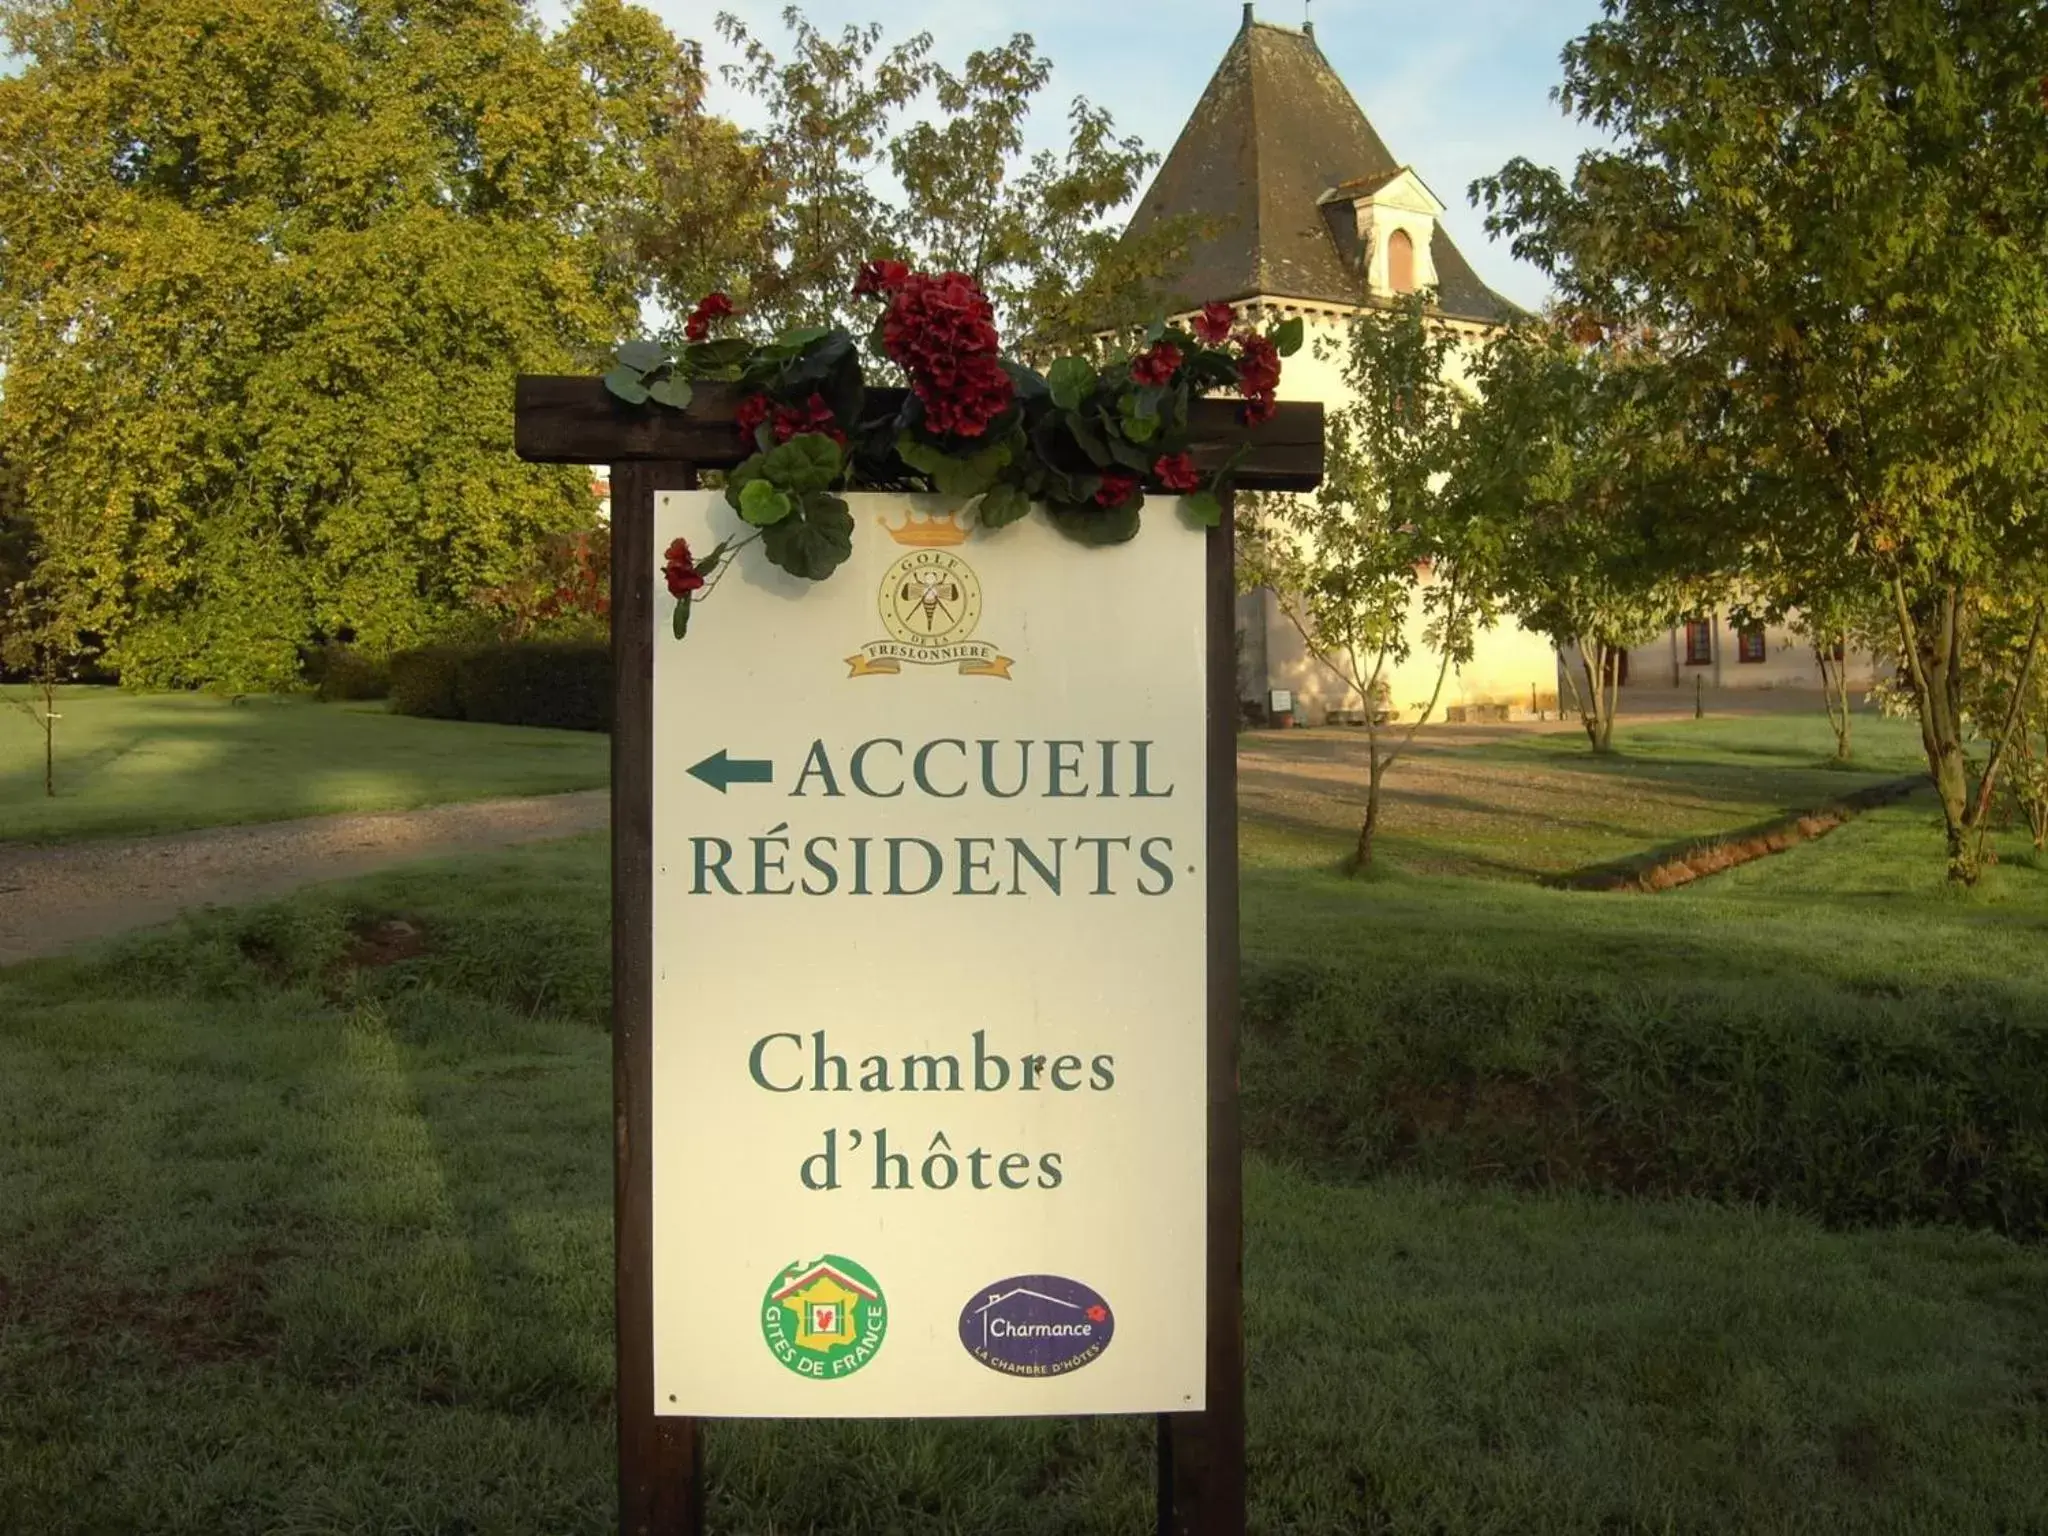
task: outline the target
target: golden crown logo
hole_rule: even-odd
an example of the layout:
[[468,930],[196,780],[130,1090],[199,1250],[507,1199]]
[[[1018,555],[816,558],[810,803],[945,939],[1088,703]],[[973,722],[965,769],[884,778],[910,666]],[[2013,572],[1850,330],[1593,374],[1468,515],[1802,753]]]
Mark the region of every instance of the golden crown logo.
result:
[[901,524],[892,526],[886,516],[876,519],[894,541],[910,548],[883,571],[876,599],[886,638],[863,645],[858,654],[847,657],[851,677],[901,674],[903,666],[955,666],[961,675],[1008,679],[1012,659],[999,654],[995,645],[973,637],[982,616],[983,595],[979,578],[967,561],[951,549],[965,542],[970,535],[951,512],[919,518],[906,509]]
[[951,512],[919,520],[906,511],[903,524],[891,527],[885,517],[877,520],[896,543],[916,548],[952,547],[963,543],[969,538],[969,530],[959,524]]

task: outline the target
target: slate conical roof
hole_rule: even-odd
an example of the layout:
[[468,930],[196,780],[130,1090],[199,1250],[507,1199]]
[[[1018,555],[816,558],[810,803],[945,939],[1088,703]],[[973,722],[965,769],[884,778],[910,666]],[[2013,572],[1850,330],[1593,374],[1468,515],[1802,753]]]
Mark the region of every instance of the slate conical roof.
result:
[[[1307,32],[1255,21],[1247,4],[1244,22],[1127,227],[1135,236],[1170,218],[1192,214],[1217,222],[1216,232],[1194,244],[1187,269],[1170,287],[1191,303],[1265,296],[1357,305],[1367,299],[1353,239],[1343,243],[1318,200],[1327,190],[1348,183],[1382,184],[1403,170]],[[1431,239],[1439,310],[1454,317],[1496,324],[1518,313],[1516,306],[1485,287],[1440,225]]]

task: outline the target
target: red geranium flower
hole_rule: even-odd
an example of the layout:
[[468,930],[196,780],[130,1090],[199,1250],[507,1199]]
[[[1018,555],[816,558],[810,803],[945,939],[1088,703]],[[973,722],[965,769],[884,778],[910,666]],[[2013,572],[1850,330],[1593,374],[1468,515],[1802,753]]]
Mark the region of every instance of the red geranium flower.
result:
[[1160,341],[1132,362],[1131,371],[1134,381],[1142,385],[1155,386],[1167,386],[1182,363],[1182,352],[1170,342]]
[[910,272],[893,288],[882,328],[883,350],[908,373],[913,390],[925,408],[926,422],[935,433],[978,438],[1012,403],[1015,387],[998,360],[999,341],[992,303],[970,278],[954,272],[936,277]]
[[1090,1321],[1099,1324],[1107,1320],[1108,1314],[1107,1308],[1097,1303],[1087,1308],[1085,1314]]
[[773,403],[767,394],[757,393],[742,400],[735,411],[735,426],[743,442],[751,449],[756,444],[756,431],[770,416],[773,409]]
[[680,600],[686,598],[689,593],[705,587],[705,579],[697,569],[688,545],[684,539],[676,538],[666,549],[664,559],[664,576],[669,594]]
[[971,438],[983,436],[991,422],[1009,408],[1014,396],[1014,384],[993,355],[976,355],[960,360],[947,382],[936,374],[918,378],[913,387],[925,408],[926,422],[933,431]]
[[1281,372],[1281,360],[1274,344],[1267,338],[1254,332],[1247,331],[1239,334],[1239,391],[1248,397],[1257,394],[1271,394],[1277,390]]
[[854,297],[892,294],[910,275],[907,265],[897,260],[878,259],[863,264],[858,273],[853,289]]
[[685,322],[685,338],[693,343],[706,340],[712,321],[729,316],[735,312],[729,297],[722,292],[712,292],[701,299]]
[[838,427],[834,413],[821,395],[814,392],[802,407],[779,407],[774,411],[773,432],[778,443],[786,442],[796,435],[813,433],[827,436],[844,448],[847,440],[845,433]]
[[1107,508],[1117,508],[1129,501],[1140,489],[1141,482],[1137,475],[1115,470],[1104,471],[1101,487],[1094,498],[1097,505]]
[[1179,494],[1197,490],[1200,485],[1200,474],[1190,454],[1182,452],[1159,458],[1154,465],[1154,475],[1165,489]]
[[1229,304],[1219,301],[1214,301],[1205,305],[1199,316],[1193,322],[1192,327],[1197,337],[1207,345],[1219,346],[1229,338],[1234,324],[1234,311]]
[[996,352],[999,344],[992,304],[967,276],[951,272],[935,279],[924,274],[911,274],[895,289],[884,329],[884,347],[895,361],[909,369],[928,369],[950,358]]
[[1247,424],[1257,424],[1271,418],[1276,412],[1276,394],[1281,372],[1281,360],[1273,341],[1254,332],[1244,331],[1237,338],[1240,349],[1238,389],[1247,402],[1243,414]]

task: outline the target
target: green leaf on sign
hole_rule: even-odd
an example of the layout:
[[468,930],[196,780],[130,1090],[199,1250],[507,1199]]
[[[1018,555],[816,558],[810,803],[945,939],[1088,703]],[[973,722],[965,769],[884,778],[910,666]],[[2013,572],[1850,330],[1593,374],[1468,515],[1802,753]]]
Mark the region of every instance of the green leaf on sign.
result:
[[1134,497],[1124,505],[1113,509],[1073,509],[1053,508],[1050,512],[1052,523],[1066,536],[1086,545],[1103,546],[1128,542],[1139,531],[1142,497]]
[[687,345],[682,354],[691,374],[698,377],[729,374],[743,365],[751,354],[754,343],[746,337],[731,337]]
[[607,372],[602,379],[609,392],[630,404],[643,404],[649,397],[649,390],[643,382],[639,371],[622,365]]
[[797,508],[792,497],[765,478],[755,478],[745,484],[739,495],[739,510],[743,519],[752,525],[765,527],[785,521]]
[[656,403],[678,410],[686,409],[691,400],[693,392],[691,384],[679,374],[671,376],[648,386],[648,395]]
[[677,601],[672,622],[672,630],[675,638],[679,640],[684,639],[688,627],[692,603],[687,597]]
[[1151,468],[1152,456],[1137,444],[1146,440],[1156,431],[1157,423],[1123,422],[1123,435],[1109,435],[1105,439],[1110,459],[1124,468],[1140,475],[1146,474]]
[[1104,467],[1112,462],[1112,450],[1108,442],[1079,413],[1068,413],[1061,418],[1076,445],[1095,466]]
[[655,342],[644,339],[635,339],[627,342],[618,349],[617,360],[620,365],[643,375],[661,366],[668,359],[665,349]]
[[1048,397],[1048,387],[1046,378],[1029,367],[1009,359],[1000,359],[1001,366],[1012,382],[1020,402],[1027,404]]
[[1030,499],[1022,488],[1005,482],[993,485],[983,497],[979,505],[978,518],[980,526],[990,529],[1000,528],[1023,518],[1030,510]]
[[1220,526],[1222,515],[1222,504],[1220,498],[1212,491],[1205,490],[1190,496],[1184,504],[1187,516],[1201,527],[1214,528]]
[[1063,357],[1055,361],[1047,372],[1046,381],[1053,403],[1062,410],[1077,410],[1094,384],[1096,373],[1094,366],[1085,359],[1074,357]]
[[910,467],[929,477],[938,491],[946,496],[966,498],[981,494],[994,483],[997,475],[1011,460],[1011,449],[1008,443],[998,443],[966,459],[955,458],[904,433],[897,440],[897,454]]
[[739,508],[741,496],[749,483],[762,477],[762,466],[765,460],[765,452],[756,452],[729,471],[726,477],[725,500],[736,512]]
[[1287,320],[1270,332],[1269,337],[1278,353],[1283,357],[1291,356],[1298,352],[1304,343],[1305,329],[1303,317],[1296,316]]
[[775,485],[791,492],[804,493],[825,490],[837,479],[843,466],[843,452],[832,439],[817,433],[803,433],[770,450],[763,459],[761,475]]
[[803,497],[794,514],[766,528],[762,537],[763,550],[772,563],[798,577],[814,581],[824,579],[850,556],[854,523],[844,499],[818,491]]

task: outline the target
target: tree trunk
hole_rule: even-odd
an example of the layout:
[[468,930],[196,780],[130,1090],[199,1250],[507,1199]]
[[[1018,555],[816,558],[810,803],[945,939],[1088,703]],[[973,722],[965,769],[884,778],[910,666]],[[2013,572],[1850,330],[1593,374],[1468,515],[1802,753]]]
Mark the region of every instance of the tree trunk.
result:
[[1972,835],[1969,763],[1964,740],[1958,668],[1944,646],[1941,654],[1922,656],[1922,665],[1927,678],[1927,695],[1921,701],[1923,746],[1942,810],[1948,857],[1948,878],[1956,884],[1975,884],[1982,871]]
[[1368,794],[1365,812],[1359,831],[1350,871],[1354,876],[1370,873],[1373,863],[1374,839],[1380,814],[1381,781],[1384,769],[1375,752],[1369,771]]
[[1847,679],[1847,644],[1843,643],[1841,660],[1830,655],[1831,648],[1817,641],[1814,648],[1823,683],[1824,699],[1830,725],[1836,739],[1835,762],[1846,763],[1852,759],[1851,730],[1852,726]]
[[1577,640],[1579,663],[1587,684],[1583,696],[1574,681],[1573,693],[1592,752],[1604,755],[1612,751],[1612,735],[1615,715],[1618,709],[1619,661],[1617,653],[1603,642],[1595,640],[1590,646],[1583,640]]
[[1962,636],[1964,593],[1955,585],[1943,591],[1928,624],[1919,623],[1911,611],[1901,579],[1893,578],[1895,606],[1909,674],[1915,694],[1924,754],[1942,809],[1950,882],[1971,885],[1981,876],[1981,850],[1972,834],[1969,771],[1963,736],[1962,681]]
[[54,685],[45,681],[44,688],[43,728],[45,737],[45,790],[47,798],[54,798],[54,721],[56,717],[54,711]]
[[1948,878],[1952,883],[1974,885],[1981,876],[1981,848],[1970,822],[1967,761],[1960,743],[1943,741],[1933,776],[1942,808],[1948,860]]
[[1618,710],[1622,671],[1626,659],[1618,648],[1602,645],[1603,681],[1606,687],[1600,726],[1600,740],[1596,748],[1599,753],[1612,752],[1612,737]]
[[1610,732],[1602,727],[1606,712],[1606,698],[1596,657],[1602,649],[1597,641],[1590,652],[1584,638],[1575,637],[1573,642],[1578,658],[1578,671],[1583,674],[1586,686],[1583,693],[1570,665],[1563,668],[1563,675],[1572,692],[1573,702],[1592,750],[1597,754],[1607,751]]

